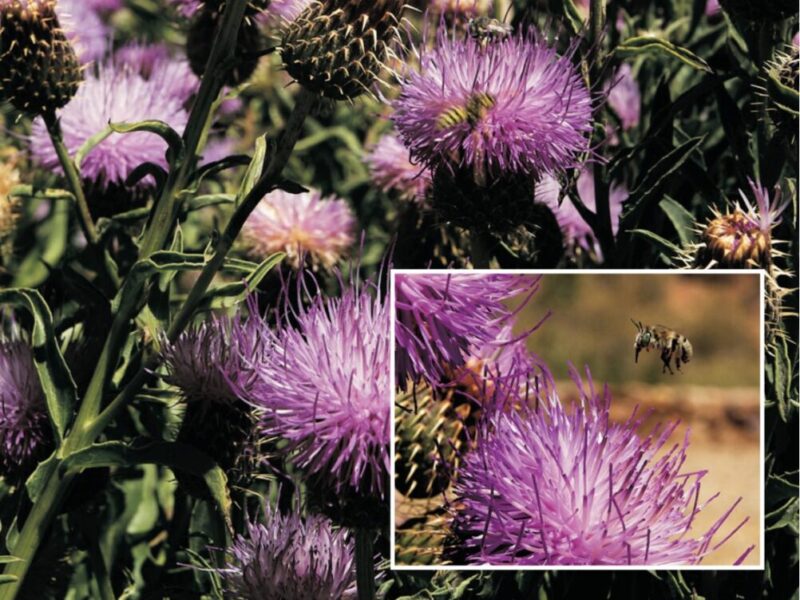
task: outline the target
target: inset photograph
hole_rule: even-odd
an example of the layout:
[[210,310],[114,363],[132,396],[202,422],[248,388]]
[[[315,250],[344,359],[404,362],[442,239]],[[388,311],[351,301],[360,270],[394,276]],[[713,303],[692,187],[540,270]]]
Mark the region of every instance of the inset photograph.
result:
[[522,568],[527,567],[760,568],[763,563],[763,404],[762,399],[763,275],[750,272],[708,273],[646,272],[637,273],[438,271],[393,271],[395,385],[393,443],[392,568]]

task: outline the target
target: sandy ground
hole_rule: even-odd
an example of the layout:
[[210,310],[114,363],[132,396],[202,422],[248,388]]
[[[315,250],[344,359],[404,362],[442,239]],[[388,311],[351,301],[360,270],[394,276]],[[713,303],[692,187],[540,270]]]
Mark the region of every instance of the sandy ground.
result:
[[[654,411],[641,430],[645,434],[658,422],[680,419],[681,423],[673,436],[673,443],[682,441],[687,425],[692,429],[685,471],[707,470],[701,489],[700,503],[717,492],[721,493],[696,519],[693,530],[698,535],[707,529],[741,496],[741,501],[715,537],[718,542],[745,518],[749,520],[729,541],[703,561],[703,565],[731,565],[751,545],[755,546],[742,564],[758,566],[761,549],[760,543],[761,513],[760,498],[763,485],[760,477],[759,442],[760,427],[759,394],[755,388],[724,388],[675,385],[652,386],[636,384],[612,389],[612,420],[625,421],[635,405]],[[400,528],[406,519],[441,504],[437,499],[410,502],[398,494],[396,522]],[[563,402],[575,399],[574,388],[568,381],[557,385]]]

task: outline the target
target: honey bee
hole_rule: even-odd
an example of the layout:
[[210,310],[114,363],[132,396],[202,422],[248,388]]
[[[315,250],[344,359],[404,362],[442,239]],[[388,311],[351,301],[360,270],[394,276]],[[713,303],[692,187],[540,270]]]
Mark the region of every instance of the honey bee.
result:
[[467,123],[473,127],[483,118],[488,110],[494,106],[495,100],[491,94],[484,92],[472,94],[468,99],[465,106],[454,106],[447,109],[438,116],[437,123],[437,129],[442,130],[457,126],[463,123]]
[[469,20],[468,27],[468,33],[473,39],[477,40],[481,47],[485,49],[489,42],[494,42],[503,40],[511,36],[513,30],[512,26],[499,20],[485,16],[480,16]]
[[644,348],[648,353],[650,349],[660,350],[660,357],[663,363],[662,373],[669,369],[670,374],[674,374],[669,362],[674,358],[674,366],[679,372],[681,363],[688,363],[693,355],[692,345],[686,337],[668,327],[661,325],[645,325],[632,319],[631,320],[637,329],[637,334],[634,342],[635,360],[637,364],[640,351]]

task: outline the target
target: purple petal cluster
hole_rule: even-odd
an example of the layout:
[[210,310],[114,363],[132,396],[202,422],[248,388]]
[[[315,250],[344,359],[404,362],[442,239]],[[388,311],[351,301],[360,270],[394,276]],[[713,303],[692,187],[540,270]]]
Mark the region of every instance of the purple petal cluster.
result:
[[[537,202],[541,202],[550,208],[556,218],[567,246],[571,251],[578,247],[593,254],[602,261],[602,254],[599,243],[595,236],[593,231],[580,214],[570,198],[566,194],[559,205],[561,189],[557,178],[546,176],[537,184],[535,194]],[[612,184],[609,191],[609,206],[611,217],[612,230],[615,236],[619,228],[619,222],[623,207],[623,203],[627,200],[629,194],[627,188],[621,184]],[[596,211],[593,170],[586,168],[581,172],[577,184],[577,192],[584,205],[592,212]]]
[[774,198],[770,198],[769,191],[758,182],[748,178],[748,183],[756,204],[751,203],[744,191],[739,191],[741,199],[747,209],[745,212],[737,202],[736,210],[744,213],[748,221],[762,233],[769,237],[772,231],[781,221],[781,215],[791,203],[791,198],[786,198],[781,202],[782,193],[780,187],[776,186]]
[[297,268],[306,254],[313,264],[331,268],[354,242],[355,215],[346,201],[333,196],[325,197],[318,191],[290,194],[279,189],[265,196],[250,215],[242,229],[241,238],[248,252],[260,260],[276,252],[285,252],[289,261]]
[[637,81],[633,76],[630,64],[623,63],[608,83],[606,87],[607,100],[609,105],[620,119],[623,130],[629,130],[639,125],[641,114],[641,93]]
[[18,339],[0,339],[0,475],[27,471],[46,449],[50,434],[44,394],[34,365],[32,349],[25,341]]
[[57,4],[57,12],[61,26],[75,49],[79,59],[84,64],[101,60],[111,47],[112,37],[112,30],[103,20],[95,7],[96,2],[87,2],[83,0],[59,0]]
[[494,339],[480,346],[472,346],[462,367],[456,370],[453,377],[453,383],[465,388],[469,397],[485,408],[507,406],[509,400],[513,401],[527,386],[530,390],[541,393],[554,388],[555,384],[549,369],[539,357],[529,351],[527,347],[527,337],[545,321],[549,314],[533,329],[522,335],[515,335],[513,331],[513,323],[506,323]]
[[369,286],[351,286],[336,299],[317,295],[295,314],[286,314],[275,333],[265,321],[260,336],[268,341],[263,351],[248,356],[255,378],[241,389],[243,399],[264,410],[262,427],[265,436],[277,436],[286,440],[294,461],[308,476],[318,478],[337,491],[354,491],[364,496],[385,497],[389,469],[390,407],[388,401],[391,388],[389,376],[390,333],[388,308]]
[[[705,472],[683,472],[689,440],[688,430],[682,443],[668,447],[668,440],[679,423],[657,426],[647,437],[637,433],[645,418],[635,411],[624,424],[612,424],[609,415],[610,395],[606,387],[598,393],[587,370],[586,386],[573,368],[572,376],[580,392],[580,405],[567,410],[554,393],[535,396],[535,407],[526,402],[527,409],[499,411],[491,415],[481,427],[476,450],[464,457],[455,489],[458,507],[455,522],[471,564],[520,565],[696,565],[708,554],[727,541],[747,519],[719,539],[715,538],[739,501],[702,533],[692,528],[696,518],[717,495],[700,501],[700,485]],[[742,561],[752,547],[736,563]]]
[[305,600],[310,599],[337,600],[355,597],[355,568],[353,543],[345,529],[334,529],[330,521],[320,515],[311,515],[304,518],[295,513],[283,515],[267,506],[264,523],[248,523],[246,535],[238,535],[227,553],[227,566],[219,571],[223,578],[227,592],[244,600]]
[[245,357],[249,357],[261,349],[266,340],[260,337],[260,320],[253,318],[241,319],[237,317],[219,317],[210,320],[183,332],[174,343],[164,343],[162,355],[168,373],[164,380],[179,388],[184,398],[189,402],[210,403],[230,403],[237,400],[237,390],[246,384],[251,375]]
[[382,137],[371,149],[365,160],[370,168],[373,181],[385,192],[396,192],[404,200],[420,203],[424,203],[432,183],[431,173],[425,166],[413,163],[410,159],[409,151],[393,132]]
[[[59,113],[64,142],[72,156],[88,138],[104,130],[109,123],[130,123],[154,119],[164,121],[177,131],[182,132],[189,117],[184,107],[187,98],[187,91],[197,80],[183,67],[183,63],[166,60],[157,63],[146,78],[138,66],[132,67],[123,60],[121,65],[113,61],[104,63],[89,71],[74,98]],[[166,142],[158,135],[148,132],[136,132],[125,134],[114,133],[94,147],[83,159],[80,171],[84,177],[102,186],[122,184],[134,168],[147,161],[166,168]],[[29,141],[32,154],[41,167],[61,172],[60,164],[42,119],[38,118],[34,123]]]
[[579,153],[588,149],[588,136],[592,128],[592,99],[571,59],[571,52],[562,57],[536,33],[520,34],[485,45],[471,37],[448,33],[446,25],[441,23],[431,50],[424,44],[417,50],[419,69],[410,73],[402,84],[399,97],[394,101],[395,114],[393,119],[400,136],[414,158],[429,166],[447,162],[470,167],[480,172],[541,174],[562,170],[576,165]]
[[538,288],[539,278],[529,279],[516,275],[500,274],[492,275],[461,273],[456,274],[431,272],[410,274],[396,274],[394,289],[396,359],[396,384],[404,388],[409,379],[414,382],[424,379],[436,385],[448,370],[462,366],[469,355],[470,349],[493,343],[513,313],[503,302],[527,290],[532,293]]
[[266,14],[268,21],[280,23],[287,23],[296,19],[302,11],[310,5],[312,0],[272,0],[266,10]]

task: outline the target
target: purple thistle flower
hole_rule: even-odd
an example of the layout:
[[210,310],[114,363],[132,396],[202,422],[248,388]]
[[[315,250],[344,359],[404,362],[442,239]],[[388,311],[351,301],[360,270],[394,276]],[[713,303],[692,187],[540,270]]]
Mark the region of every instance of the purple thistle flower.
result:
[[429,50],[425,44],[416,50],[420,67],[405,78],[399,96],[394,102],[395,114],[393,119],[400,136],[414,158],[431,167],[445,162],[470,167],[477,173],[518,173],[539,175],[576,166],[579,153],[588,149],[588,136],[592,128],[592,103],[590,95],[571,60],[574,47],[564,56],[560,56],[537,33],[519,34],[484,46],[476,38],[449,35],[443,22],[438,29],[434,47]]
[[75,49],[79,59],[84,64],[101,60],[107,53],[111,45],[112,30],[102,19],[91,3],[83,0],[58,0],[57,11],[60,23],[70,41]]
[[[176,75],[183,71],[172,63],[164,63],[147,78],[130,66],[108,62],[98,66],[95,72],[89,72],[74,97],[58,114],[65,144],[72,156],[88,138],[104,130],[109,123],[131,123],[143,120],[156,119],[164,121],[180,133],[186,125],[188,117],[185,107],[187,80]],[[94,147],[83,160],[81,170],[83,176],[105,187],[110,184],[122,184],[136,167],[145,162],[151,162],[166,168],[166,142],[156,134],[144,131],[126,134],[114,133]],[[62,172],[58,159],[42,119],[38,118],[34,122],[29,140],[32,154],[38,163],[45,168]]]
[[[637,432],[645,419],[635,411],[624,424],[611,424],[609,415],[610,397],[607,386],[598,394],[587,368],[587,387],[573,367],[571,374],[580,392],[580,404],[567,411],[554,393],[536,396],[536,407],[493,412],[481,426],[475,450],[464,457],[455,488],[458,510],[455,519],[470,564],[521,565],[695,565],[729,539],[747,520],[742,521],[720,541],[713,540],[741,499],[737,500],[708,530],[699,534],[691,530],[696,518],[718,494],[700,503],[700,483],[706,472],[682,472],[689,440],[688,430],[682,445],[665,446],[679,422],[657,427],[644,439]],[[752,546],[736,561],[738,565],[751,550]]]
[[705,10],[705,15],[708,17],[713,17],[717,15],[721,12],[721,8],[719,0],[707,0]]
[[311,4],[311,0],[272,0],[269,5],[266,11],[266,15],[269,22],[278,25],[282,23],[288,23],[295,20],[300,13]]
[[168,373],[164,380],[179,388],[186,401],[208,405],[214,403],[232,404],[238,399],[237,386],[246,382],[251,375],[246,358],[259,351],[264,341],[260,339],[260,320],[235,317],[216,317],[182,333],[174,343],[164,342],[162,354]]
[[50,434],[45,398],[35,367],[31,348],[25,341],[17,339],[0,339],[0,474],[16,474],[26,472],[47,450]]
[[281,437],[289,442],[287,451],[295,453],[294,462],[311,478],[319,478],[338,492],[355,492],[364,496],[385,496],[389,469],[390,407],[387,401],[390,393],[389,368],[389,314],[386,305],[368,288],[355,286],[345,290],[340,298],[327,298],[317,295],[295,314],[286,314],[274,333],[264,321],[260,337],[267,342],[262,351],[248,356],[254,376],[252,380],[238,387],[243,399],[264,410],[262,427],[265,435]]
[[609,105],[620,119],[623,130],[629,130],[639,125],[641,113],[641,94],[638,84],[632,74],[632,67],[627,63],[623,63],[614,75],[606,85],[606,92]]
[[200,9],[203,4],[202,0],[169,0],[169,3],[176,8],[177,12],[182,16],[187,18],[192,16]]
[[[581,216],[569,197],[565,196],[559,206],[560,187],[557,179],[546,175],[537,185],[535,197],[537,202],[541,202],[550,208],[556,218],[568,248],[573,251],[577,248],[581,248],[587,252],[594,253],[598,260],[602,262],[602,254],[599,243],[590,227]],[[619,222],[623,206],[629,195],[627,188],[621,184],[612,184],[609,191],[609,205],[611,217],[612,230],[616,237],[619,227]],[[584,205],[591,211],[596,211],[593,171],[587,168],[582,171],[577,182],[577,191]]]
[[295,513],[284,515],[266,506],[264,523],[248,523],[246,535],[238,535],[227,553],[227,567],[218,570],[225,583],[226,591],[244,600],[297,600],[318,599],[343,600],[354,598],[356,594],[354,552],[353,543],[345,529],[334,529],[330,521],[319,515],[310,515],[304,518]]
[[354,241],[353,233],[356,222],[352,211],[346,201],[333,196],[324,197],[317,191],[292,194],[277,190],[264,197],[248,218],[242,229],[241,238],[249,253],[260,260],[276,252],[285,252],[288,259],[295,267],[299,267],[302,258],[307,255],[315,266],[320,264],[329,269],[337,262]]
[[119,48],[114,55],[114,63],[119,68],[129,68],[137,72],[146,80],[156,77],[165,83],[170,83],[170,88],[165,92],[170,96],[180,98],[185,104],[199,89],[199,79],[192,71],[188,62],[182,58],[173,57],[168,46],[164,44],[152,44],[130,43]]
[[430,5],[436,12],[452,15],[461,15],[467,17],[472,17],[480,15],[487,15],[492,6],[492,0],[431,0]]
[[384,192],[396,191],[402,199],[423,204],[432,184],[432,178],[430,172],[426,167],[411,162],[408,149],[400,141],[395,133],[383,135],[371,149],[365,160],[369,166],[373,180]]
[[396,274],[394,292],[396,360],[396,385],[405,389],[407,381],[417,382],[424,379],[435,386],[446,374],[447,370],[462,367],[469,355],[470,349],[492,343],[514,314],[503,302],[524,291],[535,292],[540,278],[528,278],[505,274],[489,275],[462,273],[454,274],[431,271],[417,274]]

